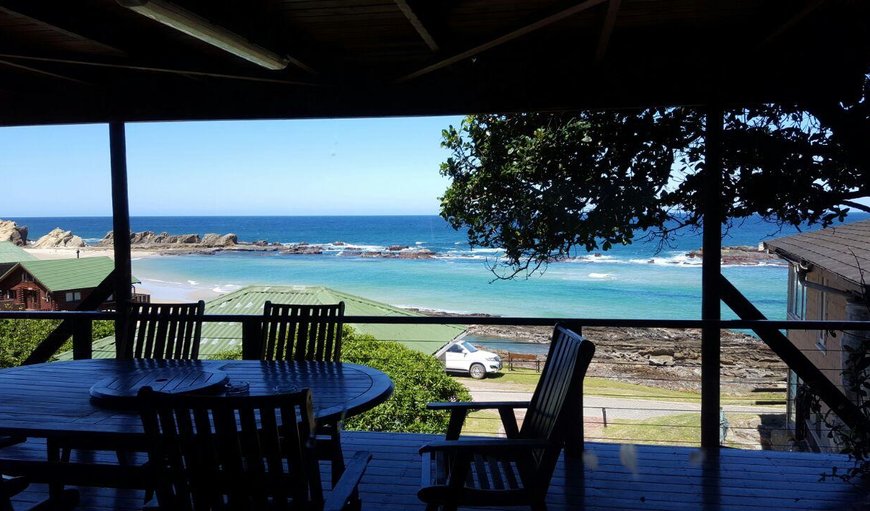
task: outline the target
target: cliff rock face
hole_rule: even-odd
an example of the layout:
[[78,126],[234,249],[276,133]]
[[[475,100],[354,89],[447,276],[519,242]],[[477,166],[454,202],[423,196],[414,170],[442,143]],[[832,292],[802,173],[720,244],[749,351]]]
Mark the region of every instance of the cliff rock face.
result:
[[75,248],[88,246],[80,237],[72,234],[71,231],[66,231],[59,228],[55,228],[47,234],[38,239],[33,246],[36,248]]
[[225,247],[237,245],[238,243],[237,235],[232,233],[222,235],[211,233],[207,233],[202,237],[201,245],[205,247]]
[[0,220],[0,241],[10,241],[16,245],[21,246],[25,246],[27,243],[28,228],[24,226],[19,227],[14,221]]

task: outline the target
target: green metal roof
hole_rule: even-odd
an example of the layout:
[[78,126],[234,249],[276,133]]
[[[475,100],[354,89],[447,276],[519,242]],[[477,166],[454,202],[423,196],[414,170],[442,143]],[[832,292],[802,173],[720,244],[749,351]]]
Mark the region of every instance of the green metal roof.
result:
[[25,261],[36,260],[36,257],[35,257],[10,241],[0,241],[0,263],[11,263]]
[[[249,286],[207,302],[205,309],[206,314],[240,314],[261,315],[265,301],[286,304],[326,304],[345,301],[345,316],[419,316],[423,315],[361,297],[324,287],[282,286]],[[466,330],[463,325],[407,325],[349,324],[358,332],[370,335],[381,340],[394,340],[423,353],[431,354],[447,342],[460,335]],[[203,323],[201,337],[200,356],[206,358],[225,351],[236,349],[241,345],[242,329],[240,323]],[[114,358],[114,337],[96,341],[93,345],[93,357],[98,358]]]
[[[21,266],[49,291],[54,292],[69,290],[93,288],[98,286],[114,269],[114,263],[110,257],[99,256],[101,257],[93,257],[45,260],[33,260],[20,262]],[[140,283],[134,276],[132,283]]]

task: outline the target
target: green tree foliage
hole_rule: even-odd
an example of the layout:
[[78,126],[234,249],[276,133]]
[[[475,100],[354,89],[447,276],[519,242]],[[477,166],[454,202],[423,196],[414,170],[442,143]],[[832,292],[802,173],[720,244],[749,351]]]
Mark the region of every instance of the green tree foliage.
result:
[[56,320],[14,320],[6,319],[0,321],[0,367],[11,367],[20,365],[60,322]]
[[[5,319],[0,321],[0,367],[11,367],[20,365],[49,334],[60,324],[60,320],[20,320]],[[93,325],[93,332],[92,339],[97,340],[114,334],[114,321],[95,321]],[[57,351],[62,352],[72,349],[71,339]]]
[[[654,108],[637,111],[619,111],[493,115],[473,115],[443,131],[442,146],[452,151],[440,171],[452,181],[441,199],[441,214],[455,229],[465,229],[471,245],[504,249],[505,278],[539,269],[549,261],[571,255],[577,248],[589,251],[631,243],[639,231],[666,244],[680,229],[701,227],[703,199],[701,173],[704,169],[706,117],[702,111],[689,108]],[[805,223],[827,225],[843,219],[849,207],[867,208],[852,201],[870,194],[870,144],[868,80],[857,100],[833,105],[793,106],[770,105],[726,111],[723,126],[723,219],[728,223],[757,214],[773,222],[797,225]]]
[[394,384],[394,393],[388,401],[361,415],[344,420],[345,428],[351,430],[415,432],[420,433],[443,433],[447,429],[448,413],[436,412],[426,409],[426,404],[435,401],[460,401],[472,399],[466,388],[446,374],[440,362],[433,357],[410,349],[396,342],[378,340],[370,336],[346,332],[342,348],[342,360],[369,366],[384,372],[391,378]]
[[[434,357],[414,351],[397,342],[377,340],[371,336],[357,333],[345,326],[342,343],[342,361],[365,365],[382,371],[390,377],[394,385],[394,391],[389,400],[358,416],[346,418],[342,424],[349,430],[410,432],[423,433],[443,433],[447,429],[448,413],[426,410],[426,404],[435,401],[455,401],[472,399],[467,389],[446,374],[442,365]],[[241,359],[241,348],[216,355],[215,359]]]

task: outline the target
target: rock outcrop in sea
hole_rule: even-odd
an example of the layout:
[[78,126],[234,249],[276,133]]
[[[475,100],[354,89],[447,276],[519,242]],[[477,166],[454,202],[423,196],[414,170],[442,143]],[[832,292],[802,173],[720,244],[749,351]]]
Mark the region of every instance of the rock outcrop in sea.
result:
[[25,246],[27,243],[28,229],[26,226],[18,226],[14,221],[8,220],[0,220],[0,241],[10,241],[14,244],[20,246]]
[[[769,264],[785,264],[783,260],[776,255],[755,247],[747,246],[727,246],[722,248],[722,254],[721,263],[724,265],[746,265]],[[703,250],[699,249],[696,251],[692,251],[687,254],[688,258],[703,258]]]
[[[157,233],[150,231],[143,231],[139,232],[131,232],[130,237],[131,246],[138,248],[169,249],[182,248],[224,248],[238,246],[238,236],[233,233],[223,234],[207,233],[202,238],[197,234],[191,234],[171,235],[165,232]],[[100,240],[99,245],[105,247],[114,246],[114,234],[111,230]]]
[[71,231],[67,231],[60,228],[55,228],[47,234],[41,237],[33,244],[33,248],[79,248],[88,246],[81,237],[74,235]]

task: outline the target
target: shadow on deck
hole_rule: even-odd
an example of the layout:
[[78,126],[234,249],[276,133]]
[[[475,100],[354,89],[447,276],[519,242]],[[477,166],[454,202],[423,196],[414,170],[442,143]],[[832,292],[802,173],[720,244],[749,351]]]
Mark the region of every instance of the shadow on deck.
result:
[[[870,487],[859,488],[834,479],[820,480],[820,475],[835,466],[848,467],[845,456],[768,451],[722,450],[719,463],[697,463],[697,449],[667,446],[637,446],[636,451],[636,470],[632,471],[620,462],[620,446],[616,444],[586,443],[591,465],[584,469],[580,461],[560,459],[547,500],[548,510],[703,510],[707,511],[744,510],[870,510]],[[438,437],[432,435],[347,432],[342,437],[347,451],[368,450],[374,455],[361,485],[363,510],[390,511],[424,509],[416,496],[420,483],[420,459],[417,453],[419,446]],[[143,508],[143,491],[83,488],[80,509],[97,510],[132,510]],[[34,485],[15,499],[15,509],[24,509],[47,496],[46,485]],[[44,447],[30,443],[18,448],[26,456],[44,455]],[[107,456],[113,460],[114,453],[101,454]]]

